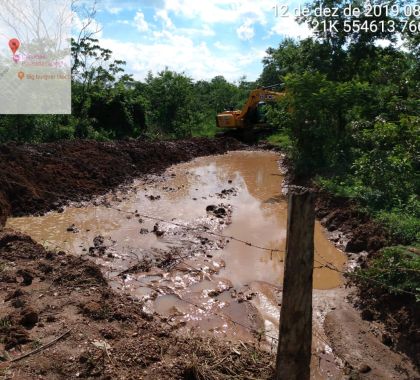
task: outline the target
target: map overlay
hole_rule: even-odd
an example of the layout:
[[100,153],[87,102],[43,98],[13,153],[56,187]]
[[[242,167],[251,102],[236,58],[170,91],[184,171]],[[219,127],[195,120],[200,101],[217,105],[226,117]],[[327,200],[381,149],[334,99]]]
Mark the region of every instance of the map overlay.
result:
[[0,0],[0,114],[71,114],[71,48],[70,44],[72,15],[71,10],[71,0]]

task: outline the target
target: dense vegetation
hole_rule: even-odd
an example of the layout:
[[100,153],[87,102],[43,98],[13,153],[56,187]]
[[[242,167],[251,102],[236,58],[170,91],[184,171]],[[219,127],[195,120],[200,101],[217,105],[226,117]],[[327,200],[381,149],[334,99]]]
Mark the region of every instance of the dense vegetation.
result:
[[[297,175],[305,178],[312,177],[323,188],[335,194],[354,199],[361,207],[389,229],[391,235],[390,242],[414,246],[420,239],[420,203],[419,199],[420,177],[420,41],[419,34],[402,33],[398,30],[386,33],[367,31],[356,33],[346,33],[341,23],[336,33],[316,33],[317,38],[300,41],[284,40],[277,49],[270,48],[264,62],[264,70],[259,81],[264,85],[280,80],[286,84],[286,94],[281,103],[271,110],[269,116],[273,124],[278,126],[278,133],[271,137],[271,141],[279,144],[288,151],[294,162]],[[399,249],[389,249],[374,260],[371,269],[361,270],[362,275],[379,280],[392,288],[400,288],[416,293],[420,293],[420,270],[417,250],[409,254],[402,254]],[[344,7],[347,3],[343,1],[315,1],[313,5]],[[323,20],[328,18],[311,15],[300,21]],[[382,46],[383,38],[391,42],[387,47]],[[407,267],[409,271],[401,272],[401,267]],[[404,49],[395,47],[403,42]]]
[[155,75],[150,73],[144,82],[137,81],[123,70],[125,62],[112,59],[112,52],[99,46],[99,41],[88,35],[81,39],[72,41],[72,115],[54,115],[32,116],[20,115],[0,116],[0,142],[13,141],[35,143],[77,138],[102,140],[131,138],[179,138],[200,135],[215,135],[215,115],[230,106],[239,107],[246,99],[249,91],[255,85],[242,79],[236,84],[229,83],[224,77],[218,76],[209,81],[194,81],[187,75],[166,70]]

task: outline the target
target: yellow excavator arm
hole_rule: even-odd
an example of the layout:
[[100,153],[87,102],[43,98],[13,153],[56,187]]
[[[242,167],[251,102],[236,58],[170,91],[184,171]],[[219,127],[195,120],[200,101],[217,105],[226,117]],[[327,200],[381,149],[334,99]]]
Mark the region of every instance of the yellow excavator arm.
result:
[[216,119],[217,127],[226,129],[237,128],[243,128],[252,127],[253,125],[252,115],[256,111],[259,104],[264,103],[274,102],[280,99],[284,94],[284,92],[277,92],[268,90],[263,88],[261,88],[251,91],[247,101],[242,110],[225,111],[217,115]]

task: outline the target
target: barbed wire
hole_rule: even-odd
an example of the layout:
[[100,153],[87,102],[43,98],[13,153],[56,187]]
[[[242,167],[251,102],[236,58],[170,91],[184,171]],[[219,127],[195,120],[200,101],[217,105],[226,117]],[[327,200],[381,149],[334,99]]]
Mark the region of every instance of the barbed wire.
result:
[[[112,209],[119,212],[128,214],[155,221],[179,227],[187,230],[205,233],[213,236],[225,239],[229,239],[246,245],[257,249],[267,251],[272,253],[276,252],[283,253],[286,251],[285,250],[275,249],[264,247],[258,245],[244,240],[236,237],[222,234],[207,230],[204,228],[197,227],[193,227],[171,221],[166,220],[162,218],[141,213],[137,211],[128,211],[112,206],[108,204],[103,205],[108,209]],[[61,193],[45,190],[40,190],[42,192],[55,195],[59,197],[64,197],[68,198],[68,195]],[[25,184],[17,182],[10,180],[5,181],[10,184],[15,184],[21,186],[25,186]]]
[[185,229],[191,231],[200,232],[208,234],[220,238],[232,240],[246,245],[257,249],[266,251],[271,252],[277,252],[284,253],[286,250],[274,249],[260,246],[244,240],[240,239],[236,237],[222,234],[211,231],[204,228],[197,227],[193,227],[171,221],[166,220],[162,218],[145,214],[135,211],[128,211],[107,205],[106,207],[120,212],[155,221],[171,225]]
[[[209,230],[202,227],[193,227],[172,221],[169,221],[159,217],[146,214],[137,211],[128,211],[106,204],[105,207],[119,212],[132,215],[146,219],[171,225],[188,230],[207,234],[224,239],[228,239],[261,250],[270,252],[271,256],[275,252],[285,253],[285,250],[275,249],[264,247],[233,236],[226,235]],[[326,269],[340,273],[341,275],[360,278],[371,282],[393,291],[407,294],[418,297],[419,293],[411,292],[385,283],[370,277],[365,276],[354,272],[340,270],[334,263],[330,262],[317,251],[316,255],[326,262],[324,262],[314,259],[315,262],[321,266],[317,267],[313,269]],[[250,329],[245,325],[232,319],[226,315],[220,315],[215,312],[212,313],[218,316],[227,319],[231,322],[240,326],[246,329]],[[45,190],[39,190],[42,192],[52,194],[61,197],[68,198],[68,195],[61,193]],[[200,269],[194,267],[184,261],[180,261],[185,265],[208,276],[209,274]],[[207,312],[210,311],[190,301],[180,298],[181,300]],[[7,183],[11,184],[13,183],[20,186],[25,186],[25,184],[16,182],[11,180],[6,180]],[[155,290],[153,287],[139,280],[138,281],[150,289]],[[278,341],[278,338],[265,334],[267,338]],[[260,335],[261,333],[256,330],[251,330],[255,334]],[[413,271],[417,271],[410,268],[398,268]],[[65,251],[56,244],[55,248]],[[324,344],[328,344],[325,340]]]
[[[208,313],[213,314],[221,318],[227,319],[227,320],[236,325],[240,326],[244,328],[255,335],[260,336],[261,332],[233,319],[225,314],[221,314],[215,311],[208,310],[203,306],[197,304],[182,297],[178,294],[176,294],[179,299],[184,302],[193,306],[203,311]],[[136,278],[135,281],[140,284],[149,289],[156,291],[156,286],[151,285],[145,282],[140,279]],[[211,275],[207,273],[201,269],[194,267],[183,260],[179,262],[188,266],[192,269],[201,272],[209,277]],[[51,244],[54,248],[64,252],[67,252],[64,248],[56,244],[46,240],[43,241],[47,243]],[[269,334],[264,334],[265,336],[273,341],[278,341],[277,337],[270,336]],[[117,278],[120,274],[116,275]]]
[[[359,278],[376,284],[382,286],[380,287],[386,288],[395,292],[407,294],[416,297],[420,296],[420,292],[418,293],[413,292],[390,285],[378,280],[371,277],[365,276],[359,273],[349,271],[345,271],[341,270],[322,256],[319,252],[317,255],[326,262],[322,262],[316,259],[313,260],[317,263],[321,265],[322,268],[328,269],[332,271],[338,272],[344,276],[353,277]],[[386,272],[391,273],[391,270]]]

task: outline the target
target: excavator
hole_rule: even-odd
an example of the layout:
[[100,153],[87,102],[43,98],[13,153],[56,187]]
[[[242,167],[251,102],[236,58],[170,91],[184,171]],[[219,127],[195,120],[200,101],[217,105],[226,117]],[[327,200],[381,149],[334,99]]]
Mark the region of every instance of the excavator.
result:
[[269,125],[266,120],[264,109],[267,103],[279,101],[278,100],[286,93],[273,91],[271,89],[280,85],[271,85],[273,86],[262,87],[251,91],[247,101],[242,109],[243,110],[228,110],[221,113],[216,116],[216,127],[222,130],[216,134],[219,136],[223,136],[228,135],[241,138],[251,139],[255,136],[256,132],[266,129]]

